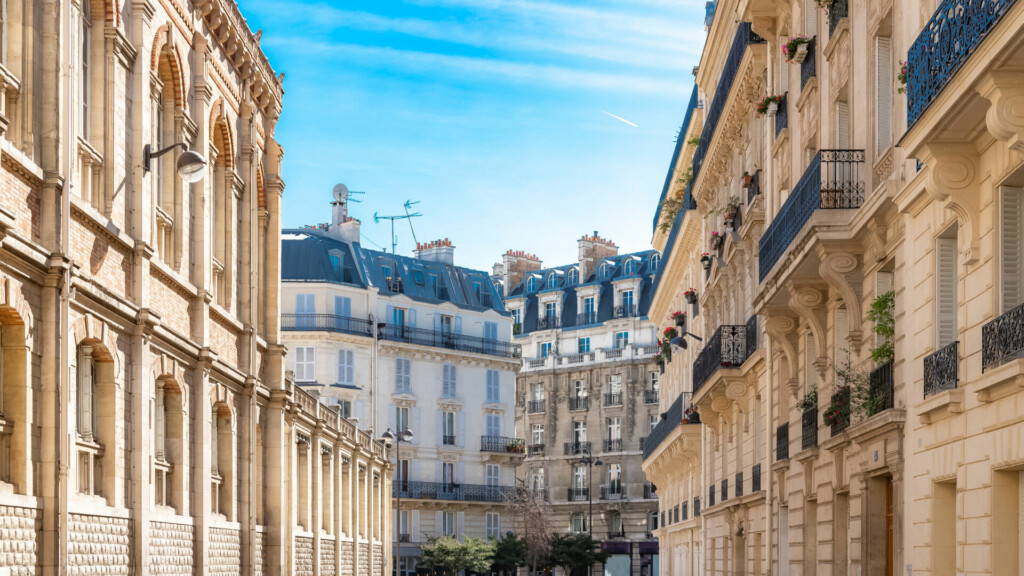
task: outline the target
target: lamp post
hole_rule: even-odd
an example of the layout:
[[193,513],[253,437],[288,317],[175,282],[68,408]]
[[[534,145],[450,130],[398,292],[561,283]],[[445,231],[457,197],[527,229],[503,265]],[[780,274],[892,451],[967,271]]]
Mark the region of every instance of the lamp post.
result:
[[401,495],[404,488],[404,482],[408,480],[403,475],[400,453],[400,447],[403,442],[411,442],[414,436],[412,430],[407,427],[397,434],[393,433],[390,426],[382,436],[385,441],[389,443],[394,442],[396,451],[396,459],[398,474],[398,488],[396,500],[397,529],[395,532],[395,539],[394,560],[395,574],[400,576],[400,569],[399,565],[402,523],[401,520]]
[[592,480],[592,472],[594,466],[603,466],[603,461],[593,457],[591,449],[589,445],[585,444],[585,448],[583,451],[583,457],[580,462],[588,466],[587,480],[588,482],[588,516],[587,521],[588,535],[592,536],[592,521],[593,503]]
[[175,168],[179,176],[187,183],[193,183],[202,179],[206,173],[207,163],[204,157],[196,151],[188,149],[187,145],[183,143],[177,143],[153,152],[151,145],[146,144],[143,149],[143,168],[145,172],[149,172],[151,168],[151,161],[177,148],[181,148],[185,151],[178,157]]

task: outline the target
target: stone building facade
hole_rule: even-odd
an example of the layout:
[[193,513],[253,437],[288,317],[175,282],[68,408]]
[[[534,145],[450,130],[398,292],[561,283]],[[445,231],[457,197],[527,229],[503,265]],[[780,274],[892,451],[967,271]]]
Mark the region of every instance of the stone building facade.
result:
[[[663,382],[665,417],[646,446],[644,469],[659,486],[663,563],[671,574],[889,575],[1016,574],[1024,572],[1024,488],[1019,407],[1021,303],[1021,155],[1018,141],[1024,121],[1018,102],[1024,5],[1017,2],[792,1],[717,2],[691,102],[655,219],[654,244],[664,257],[650,311],[651,319],[667,326],[674,310],[692,311],[688,328],[704,341],[674,351]],[[692,403],[699,425],[670,407]]]
[[645,481],[640,467],[642,442],[657,421],[660,372],[654,361],[657,348],[655,327],[647,318],[653,279],[660,257],[653,251],[619,255],[616,245],[594,233],[579,239],[579,260],[573,264],[545,269],[534,255],[509,250],[494,270],[505,291],[505,304],[512,315],[515,341],[522,349],[522,366],[517,379],[516,418],[518,434],[526,438],[527,456],[519,475],[526,489],[545,502],[549,530],[558,533],[590,533],[611,556],[605,566],[594,566],[594,573],[628,576],[657,574],[659,560],[657,543],[652,536],[657,508],[654,486]]
[[515,528],[510,509],[515,500],[515,468],[524,458],[524,443],[514,432],[514,386],[519,363],[512,340],[511,320],[488,273],[455,265],[455,247],[449,239],[419,244],[413,257],[370,250],[360,245],[360,222],[347,214],[348,191],[342,184],[333,188],[333,218],[329,224],[283,231],[282,330],[290,352],[288,363],[300,386],[339,408],[362,428],[379,435],[409,428],[414,436],[392,452],[396,475],[392,491],[400,576],[415,574],[422,544],[436,537],[496,539]]
[[[278,316],[282,151],[273,134],[281,108],[282,86],[234,3],[222,0],[166,1],[20,0],[3,3],[0,37],[0,343],[0,572],[15,574],[363,574],[388,572],[390,467],[385,447],[286,379]],[[194,180],[195,156],[182,149],[194,150],[206,161],[206,176]]]

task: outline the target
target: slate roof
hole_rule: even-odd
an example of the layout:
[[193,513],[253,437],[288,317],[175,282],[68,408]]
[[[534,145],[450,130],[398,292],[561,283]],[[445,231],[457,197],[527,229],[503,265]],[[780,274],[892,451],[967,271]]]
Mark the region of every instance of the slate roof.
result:
[[506,315],[502,300],[489,274],[483,271],[366,249],[357,242],[346,242],[317,229],[283,229],[282,236],[282,281],[287,282],[328,282],[346,284],[364,288],[376,286],[384,297],[402,294],[416,301],[433,304],[449,302],[463,309],[476,311],[493,310]]

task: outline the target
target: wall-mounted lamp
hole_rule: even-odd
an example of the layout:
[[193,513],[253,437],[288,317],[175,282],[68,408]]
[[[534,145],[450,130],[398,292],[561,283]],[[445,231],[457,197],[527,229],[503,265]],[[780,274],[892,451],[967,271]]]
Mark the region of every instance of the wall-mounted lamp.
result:
[[189,150],[184,143],[176,143],[157,151],[153,152],[151,146],[147,144],[143,149],[143,167],[145,172],[149,172],[151,168],[151,161],[179,147],[185,150],[178,158],[176,162],[176,170],[179,176],[187,183],[196,183],[205,176],[207,165],[205,158],[199,153],[193,150]]

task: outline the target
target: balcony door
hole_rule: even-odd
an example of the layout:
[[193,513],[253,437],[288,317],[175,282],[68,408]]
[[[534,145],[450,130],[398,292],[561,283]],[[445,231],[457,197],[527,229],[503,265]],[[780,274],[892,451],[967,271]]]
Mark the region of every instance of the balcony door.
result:
[[351,329],[351,325],[350,320],[352,316],[351,307],[351,298],[342,296],[335,296],[335,310],[334,312],[336,329],[346,331]]
[[295,310],[296,318],[296,327],[303,329],[310,329],[314,327],[315,319],[315,295],[311,294],[297,294]]

